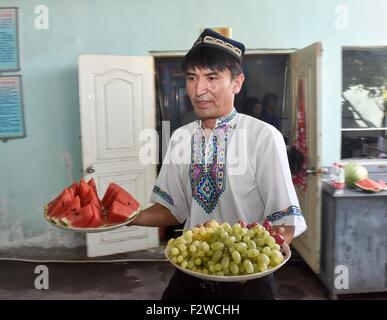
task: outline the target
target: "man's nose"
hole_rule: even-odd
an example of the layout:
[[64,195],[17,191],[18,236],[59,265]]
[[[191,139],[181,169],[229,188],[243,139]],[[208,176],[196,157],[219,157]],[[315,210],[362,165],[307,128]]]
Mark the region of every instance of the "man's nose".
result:
[[198,96],[200,96],[206,93],[207,93],[208,88],[207,83],[208,82],[204,79],[198,79],[196,86],[196,90],[195,94]]

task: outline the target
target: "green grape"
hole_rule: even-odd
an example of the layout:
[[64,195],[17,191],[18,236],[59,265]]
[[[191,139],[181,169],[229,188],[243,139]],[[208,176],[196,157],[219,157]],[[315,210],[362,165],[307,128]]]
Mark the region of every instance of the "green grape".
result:
[[246,235],[247,232],[246,229],[242,228],[243,229],[240,229],[239,233],[242,237]]
[[268,264],[260,263],[259,262],[258,267],[259,272],[263,272],[267,271],[268,268],[267,265]]
[[185,244],[181,243],[178,245],[178,249],[181,251],[179,252],[183,252],[187,250],[187,246]]
[[221,226],[225,232],[226,231],[228,233],[230,232],[232,228],[230,224],[228,223],[223,223]]
[[274,245],[270,247],[272,251],[280,251],[281,249],[280,244],[279,246],[276,242]]
[[175,241],[175,240],[176,239],[172,238],[168,240],[167,245],[168,246],[172,246]]
[[230,269],[228,268],[227,268],[223,269],[223,271],[224,275],[228,276],[230,273]]
[[236,244],[235,248],[241,253],[242,253],[246,252],[248,248],[247,244],[243,242],[240,242]]
[[202,273],[208,275],[209,274],[209,270],[205,268],[203,270],[202,268]]
[[221,271],[222,269],[222,267],[220,263],[216,263],[214,267],[216,271]]
[[181,254],[184,258],[188,257],[189,252],[187,250],[181,253]]
[[237,275],[239,273],[239,269],[238,264],[234,262],[230,262],[229,268],[232,274]]
[[193,236],[193,232],[190,230],[188,230],[184,232],[183,236],[185,239],[192,238]]
[[191,244],[189,248],[189,249],[191,253],[195,253],[197,250],[197,246],[193,244]]
[[225,245],[221,242],[218,241],[211,244],[211,249],[215,251],[218,250],[223,250],[224,246]]
[[282,254],[278,251],[272,251],[270,255],[271,260],[276,264],[274,265],[278,265],[282,263],[284,259]]
[[232,258],[235,263],[238,264],[241,262],[241,257],[240,253],[236,250],[232,252]]
[[191,269],[192,270],[194,266],[194,262],[191,260],[189,261],[188,262],[188,269]]
[[270,237],[265,239],[265,241],[268,247],[274,246],[276,244],[275,239],[270,236]]
[[259,258],[260,263],[267,265],[271,264],[270,263],[270,260],[268,256],[264,254],[260,254],[260,260]]
[[197,256],[200,257],[204,257],[205,255],[205,254],[204,250],[198,250],[197,252]]
[[200,258],[196,258],[194,262],[196,266],[197,265],[200,265],[202,261],[201,260]]
[[249,250],[248,251],[248,255],[250,258],[254,258],[258,257],[260,253],[259,250],[255,249],[251,249]]
[[239,264],[239,273],[241,274],[245,273],[245,270],[243,264],[241,264],[243,263]]
[[266,246],[262,249],[262,253],[268,256],[270,256],[271,252],[271,251],[270,247]]
[[236,242],[236,238],[234,236],[230,236],[225,240],[225,244],[229,246]]
[[246,273],[250,274],[254,272],[254,268],[252,262],[250,260],[246,259],[245,259],[243,263],[244,268],[246,272]]
[[256,238],[256,242],[255,240],[257,246],[259,247],[263,247],[265,245],[265,241],[264,238],[258,238],[257,240]]
[[247,229],[247,236],[250,236],[248,237],[253,238],[255,233],[253,230],[249,229],[248,231]]
[[193,245],[197,247],[200,246],[200,242],[197,240],[196,240],[192,242],[192,246]]
[[220,251],[215,251],[215,252],[212,257],[212,261],[216,263],[217,262],[221,259],[223,252],[219,250]]
[[263,230],[262,237],[263,238],[265,239],[270,237],[270,235],[269,231],[265,230],[264,232]]
[[251,249],[256,249],[256,243],[254,241],[250,240],[248,243],[248,248]]
[[247,244],[247,243],[251,241],[250,237],[246,235],[247,236],[243,236],[243,242]]
[[179,255],[179,249],[174,247],[170,250],[172,256],[176,256]]
[[223,256],[222,261],[221,259],[221,264],[223,269],[228,267],[229,266],[230,258],[227,256]]
[[202,244],[202,248],[204,252],[208,252],[210,249],[210,247],[208,243],[207,242],[203,242]]
[[176,258],[177,263],[181,263],[184,259],[185,258],[181,255],[177,256],[177,260]]
[[242,236],[239,234],[235,236],[236,240],[236,242],[238,242],[242,241]]
[[171,259],[176,265],[177,263],[177,256],[173,256]]
[[209,267],[209,271],[212,273],[216,272],[215,271],[215,269],[214,265],[210,265]]
[[187,260],[183,260],[181,263],[181,267],[183,268],[187,268],[188,264],[188,261]]
[[224,273],[222,271],[218,271],[217,273],[216,271],[216,275],[220,276],[224,276]]

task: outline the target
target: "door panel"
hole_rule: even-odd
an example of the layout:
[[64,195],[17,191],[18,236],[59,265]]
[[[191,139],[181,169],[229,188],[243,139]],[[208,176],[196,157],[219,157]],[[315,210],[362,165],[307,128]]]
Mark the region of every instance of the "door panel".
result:
[[[156,178],[156,164],[142,164],[139,159],[140,144],[139,135],[143,129],[155,129],[155,106],[154,69],[152,57],[92,56],[79,57],[79,74],[83,172],[85,179],[95,178],[100,198],[105,192],[110,182],[115,182],[132,194],[145,208],[149,205],[148,200]],[[108,232],[93,234],[87,234],[87,242],[88,256],[97,256],[144,249],[158,246],[158,229],[154,228],[131,226]]]
[[[298,80],[302,78],[304,85],[305,113],[307,152],[307,169],[320,168],[320,139],[321,135],[319,121],[318,123],[320,108],[320,87],[321,69],[320,69],[322,49],[320,43],[316,43],[308,47],[297,51],[290,55],[290,62],[292,109],[293,139],[295,131],[297,104],[297,89]],[[296,189],[302,211],[304,215],[308,229],[299,237],[292,242],[293,245],[303,258],[316,273],[319,273],[320,265],[321,203],[321,182],[320,177],[311,174],[307,176],[307,188],[305,192],[298,188]]]

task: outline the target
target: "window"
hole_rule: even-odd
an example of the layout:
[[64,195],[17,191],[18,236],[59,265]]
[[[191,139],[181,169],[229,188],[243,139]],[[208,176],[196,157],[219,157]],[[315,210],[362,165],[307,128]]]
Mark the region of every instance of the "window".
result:
[[387,47],[377,48],[344,48],[342,54],[343,65],[342,100],[342,145],[341,156],[343,159],[350,158],[387,158],[386,152],[387,134]]

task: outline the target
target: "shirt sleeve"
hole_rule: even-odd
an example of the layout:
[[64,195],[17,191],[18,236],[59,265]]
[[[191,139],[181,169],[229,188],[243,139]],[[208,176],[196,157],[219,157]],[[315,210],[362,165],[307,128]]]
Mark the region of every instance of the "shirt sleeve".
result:
[[258,185],[261,198],[264,204],[264,218],[269,221],[274,225],[295,226],[294,238],[298,236],[306,230],[306,223],[300,208],[297,196],[292,180],[286,150],[286,146],[282,134],[273,127],[268,127],[266,131],[262,133],[260,138],[258,139],[256,180]]
[[171,148],[172,142],[170,142],[163,163],[152,192],[150,200],[151,203],[158,203],[168,208],[175,217],[180,223],[184,222],[188,216],[189,211],[182,182],[179,173],[179,165],[175,161],[171,161]]

